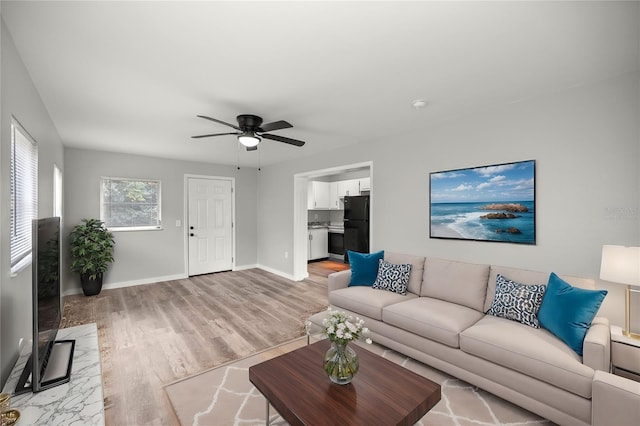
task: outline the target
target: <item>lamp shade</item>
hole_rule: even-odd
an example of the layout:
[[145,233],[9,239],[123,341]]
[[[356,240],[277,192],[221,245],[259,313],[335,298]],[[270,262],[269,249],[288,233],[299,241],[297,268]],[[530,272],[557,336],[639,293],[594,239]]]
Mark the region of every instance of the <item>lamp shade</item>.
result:
[[601,279],[612,282],[635,286],[640,285],[640,247],[631,247],[608,245],[604,245],[602,251],[600,274]]

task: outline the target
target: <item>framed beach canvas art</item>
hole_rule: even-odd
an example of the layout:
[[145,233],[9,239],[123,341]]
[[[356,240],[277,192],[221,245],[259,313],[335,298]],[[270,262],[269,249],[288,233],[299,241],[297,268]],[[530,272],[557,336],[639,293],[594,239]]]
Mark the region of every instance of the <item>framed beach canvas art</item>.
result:
[[430,238],[436,238],[531,244],[536,244],[535,223],[535,160],[436,172],[430,173]]

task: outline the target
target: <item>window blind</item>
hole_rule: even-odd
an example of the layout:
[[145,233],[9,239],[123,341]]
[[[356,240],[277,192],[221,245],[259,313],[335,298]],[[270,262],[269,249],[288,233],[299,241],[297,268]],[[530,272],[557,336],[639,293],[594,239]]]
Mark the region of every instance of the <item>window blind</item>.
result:
[[30,259],[31,249],[32,219],[37,218],[38,182],[38,149],[37,144],[19,124],[14,120],[11,127],[12,142],[11,147],[11,180],[10,245],[10,259],[12,273],[16,270],[22,262]]

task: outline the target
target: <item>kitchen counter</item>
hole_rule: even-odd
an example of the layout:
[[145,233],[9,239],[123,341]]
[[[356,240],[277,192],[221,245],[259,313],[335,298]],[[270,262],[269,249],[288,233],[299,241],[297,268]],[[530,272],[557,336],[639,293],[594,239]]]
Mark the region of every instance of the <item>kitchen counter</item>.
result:
[[340,224],[320,223],[311,222],[309,223],[308,224],[308,229],[328,229],[330,233],[331,232],[336,233],[344,233],[344,226],[341,222]]
[[308,225],[308,229],[316,229],[327,228],[329,227],[329,223],[325,222],[309,222]]

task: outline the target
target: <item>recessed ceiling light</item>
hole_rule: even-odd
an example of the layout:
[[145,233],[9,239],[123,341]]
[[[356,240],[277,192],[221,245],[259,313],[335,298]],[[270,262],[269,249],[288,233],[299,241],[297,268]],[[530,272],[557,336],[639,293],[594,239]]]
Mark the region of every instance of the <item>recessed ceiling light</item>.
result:
[[426,107],[427,106],[427,102],[426,101],[422,99],[417,99],[419,100],[414,100],[412,103],[413,108],[416,109],[421,109]]

